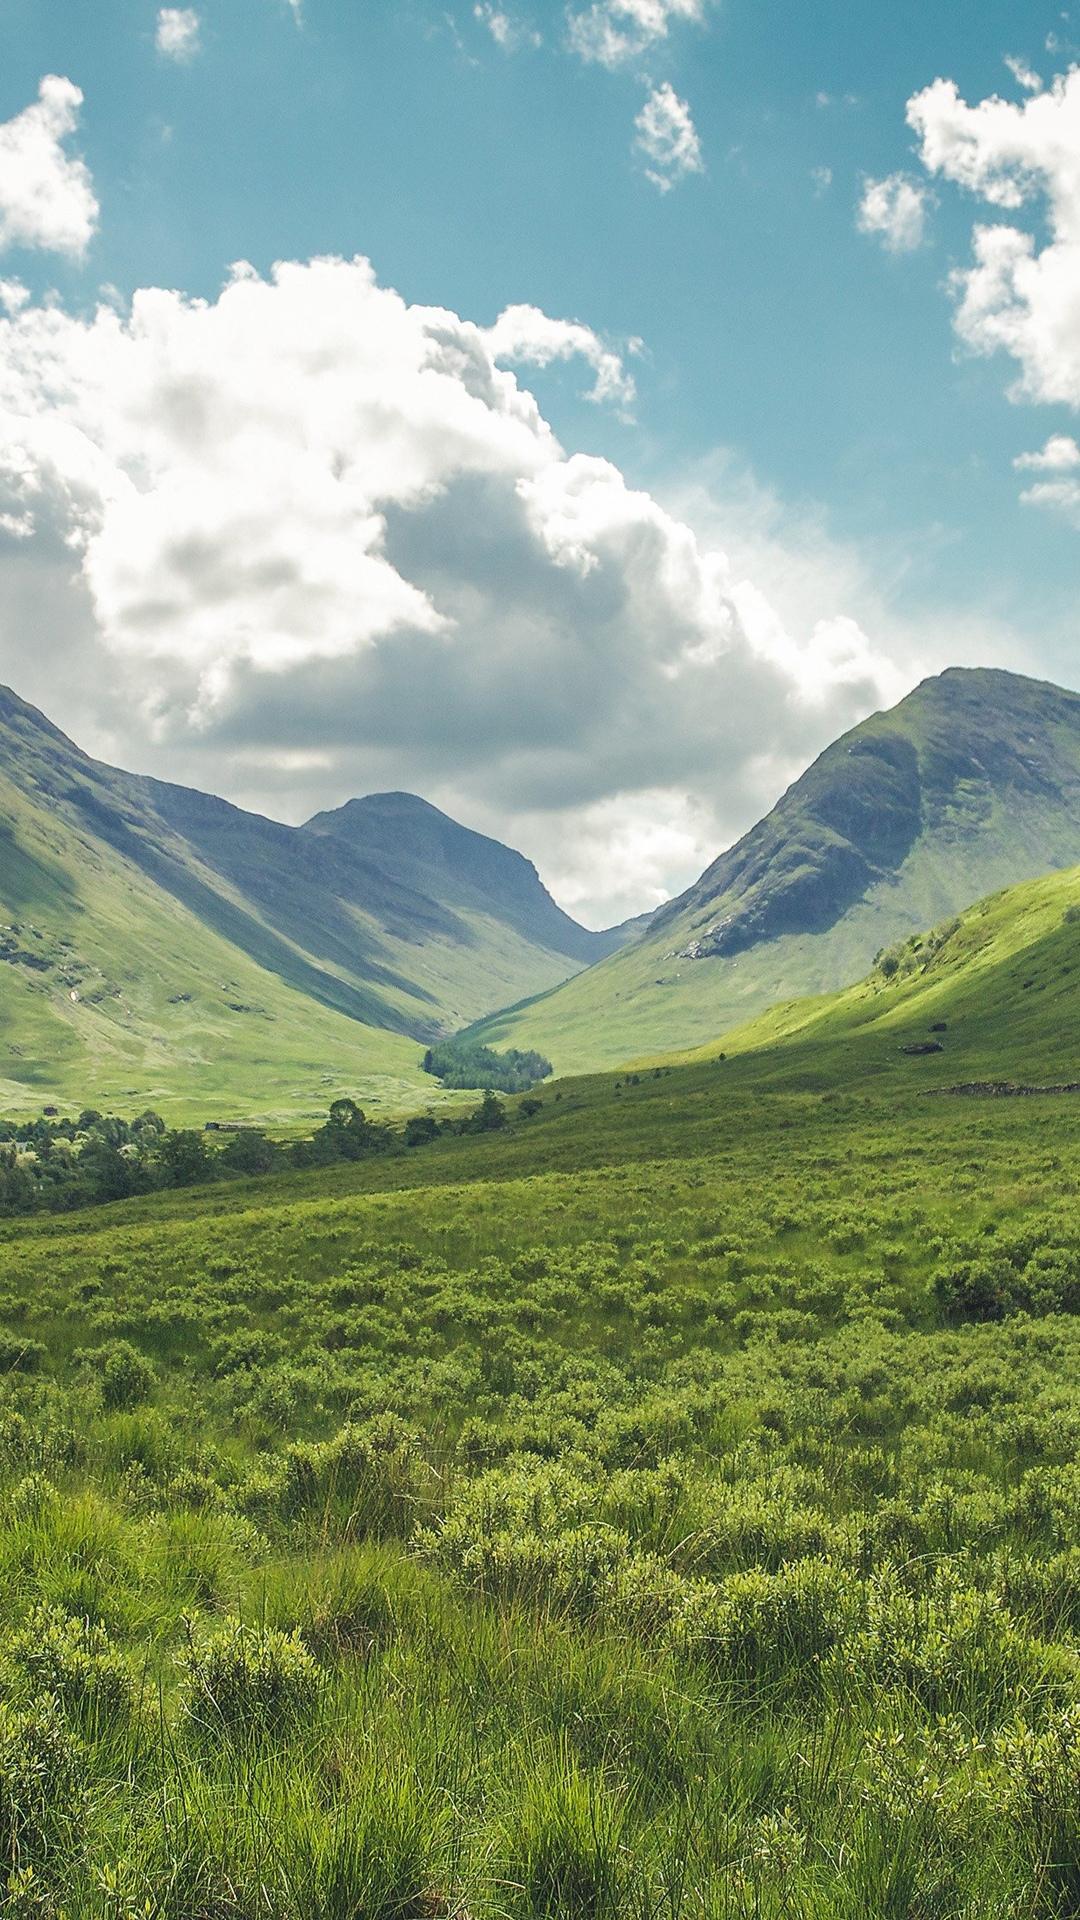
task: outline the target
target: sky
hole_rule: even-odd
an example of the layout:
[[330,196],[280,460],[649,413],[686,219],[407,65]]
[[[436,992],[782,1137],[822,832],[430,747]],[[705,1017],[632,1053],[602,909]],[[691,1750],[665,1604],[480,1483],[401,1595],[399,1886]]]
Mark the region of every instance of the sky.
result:
[[406,788],[528,853],[561,903],[593,926],[645,910],[692,881],[838,733],[949,664],[997,665],[1080,686],[1076,617],[1080,459],[1080,18],[1030,0],[897,0],[888,8],[781,0],[219,0],[162,9],[149,0],[0,0],[0,677],[98,756],[295,821],[366,791]]

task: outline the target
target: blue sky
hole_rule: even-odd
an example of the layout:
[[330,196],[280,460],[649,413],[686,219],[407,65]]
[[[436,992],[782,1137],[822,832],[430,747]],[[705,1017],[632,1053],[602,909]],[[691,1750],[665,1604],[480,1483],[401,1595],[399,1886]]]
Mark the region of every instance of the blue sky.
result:
[[[940,76],[973,104],[1000,93],[1020,111],[1036,92],[1004,67],[1011,54],[1049,80],[1071,64],[1070,22],[1058,6],[982,4],[806,7],[805,0],[705,0],[610,66],[575,53],[563,5],[506,1],[502,46],[474,5],[430,0],[304,0],[302,17],[283,0],[201,0],[190,58],[168,58],[156,44],[158,8],[144,0],[5,0],[0,25],[0,122],[12,121],[34,100],[43,74],[65,75],[85,96],[66,152],[84,157],[100,212],[84,253],[11,243],[0,270],[74,317],[89,318],[100,289],[164,288],[216,302],[229,264],[243,258],[263,277],[276,261],[362,254],[403,301],[489,327],[509,304],[580,322],[622,356],[637,389],[634,404],[594,405],[578,359],[517,370],[566,451],[600,456],[749,570],[787,626],[853,619],[891,671],[839,704],[819,700],[822,736],[924,670],[981,658],[1076,684],[1077,517],[1071,496],[1031,505],[1015,460],[1076,429],[1068,382],[1028,381],[1028,398],[1008,397],[1024,364],[1017,353],[978,354],[957,337],[949,274],[970,269],[975,222],[1016,219],[925,163],[905,105]],[[122,723],[79,678],[29,661],[12,613],[0,633],[0,669],[100,745],[195,778],[228,743],[244,742],[236,796],[288,813],[344,796],[340,782],[410,784],[528,846],[568,900],[596,919],[687,881],[710,835],[735,832],[821,739],[807,727],[764,729],[753,761],[724,792],[613,756],[608,783],[553,799],[561,777],[475,776],[487,747],[474,714],[473,770],[442,743],[426,764],[417,740],[382,754],[360,737],[321,766],[317,715],[304,742],[247,723],[239,714],[185,731],[160,686],[142,689],[145,726]],[[692,118],[702,162],[660,191],[635,140],[635,119],[649,95],[666,85]],[[866,183],[901,173],[920,197],[921,243],[896,250],[857,223]],[[1047,209],[1033,195],[1022,222],[1044,245]],[[668,807],[666,838],[643,822]]]

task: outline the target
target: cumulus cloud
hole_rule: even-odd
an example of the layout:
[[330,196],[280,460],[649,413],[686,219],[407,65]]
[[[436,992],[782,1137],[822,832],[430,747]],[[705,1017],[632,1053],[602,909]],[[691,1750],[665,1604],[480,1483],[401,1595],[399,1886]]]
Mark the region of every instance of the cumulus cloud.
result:
[[[556,361],[583,358],[597,376],[587,397],[595,403],[614,402],[627,409],[635,400],[635,382],[626,370],[621,355],[602,342],[596,332],[581,323],[552,318],[533,306],[521,304],[507,307],[484,336],[494,360],[544,368]],[[630,341],[630,351],[640,351],[640,341]]]
[[1049,437],[1042,449],[1019,455],[1014,462],[1014,466],[1022,470],[1051,471],[1065,471],[1080,467],[1080,446],[1072,436],[1058,434]]
[[585,61],[598,63],[613,69],[635,59],[657,42],[667,38],[671,24],[681,22],[702,23],[709,0],[594,0],[590,6],[571,8],[566,19],[570,49]]
[[972,106],[963,100],[954,82],[941,78],[908,101],[907,120],[919,137],[922,160],[929,172],[954,183],[995,209],[1018,218],[973,226],[973,264],[954,273],[955,325],[960,339],[977,354],[1009,354],[1019,369],[1015,397],[1080,407],[1080,69],[1076,68],[1018,104],[992,96]]
[[164,7],[158,11],[155,38],[156,50],[164,57],[184,64],[193,59],[199,50],[201,22],[198,12],[193,8]]
[[645,169],[647,177],[663,192],[669,191],[676,183],[690,175],[704,171],[700,139],[696,131],[687,102],[678,96],[670,84],[665,82],[652,90],[635,121],[635,147],[647,163]]
[[879,238],[888,251],[898,254],[914,251],[922,245],[925,237],[928,196],[925,187],[901,172],[879,179],[866,178],[856,217],[859,231]]
[[36,248],[81,258],[96,228],[99,209],[88,169],[82,159],[67,152],[64,146],[77,127],[84,94],[67,78],[49,74],[41,80],[37,101],[0,127],[0,250],[12,247]]
[[[267,279],[241,266],[214,301],[151,288],[88,316],[14,299],[0,331],[0,673],[101,753],[218,788],[230,767],[233,796],[291,814],[381,786],[411,787],[527,845],[554,878],[590,892],[595,912],[642,907],[776,796],[768,786],[896,689],[896,673],[841,604],[796,631],[722,550],[605,460],[565,450],[505,359],[539,362],[576,349],[600,377],[595,335],[521,308],[486,330],[447,309],[410,305],[379,282],[365,259],[280,264]],[[622,879],[597,881],[607,845]],[[624,878],[640,850],[640,887]]]

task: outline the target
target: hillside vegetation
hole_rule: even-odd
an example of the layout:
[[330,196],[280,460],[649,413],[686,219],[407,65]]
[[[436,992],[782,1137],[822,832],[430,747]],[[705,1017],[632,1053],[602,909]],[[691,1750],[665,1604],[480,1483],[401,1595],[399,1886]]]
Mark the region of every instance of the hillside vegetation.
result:
[[862,977],[876,952],[964,908],[977,896],[1080,861],[1080,696],[1012,674],[986,670],[953,670],[926,682],[890,712],[874,716],[829,747],[762,822],[712,865],[691,889],[654,915],[645,936],[552,993],[481,1022],[476,1035],[484,1044],[538,1048],[561,1073],[614,1065],[639,1056],[707,1044],[777,1002],[837,989]]
[[324,1088],[358,1090],[369,1103],[391,1111],[424,1098],[421,1060],[426,1045],[508,1000],[560,980],[620,937],[591,934],[561,913],[523,857],[455,823],[411,795],[373,796],[298,829],[260,818],[205,794],[125,774],[90,760],[36,711],[0,689],[0,1103],[30,1111],[50,1097],[78,1107],[138,1100],[172,1114],[303,1119],[317,1110]]
[[[1077,873],[990,902],[829,1006],[790,1009],[728,1055],[543,1086],[502,1127],[340,1167],[152,1197],[69,1219],[0,1225],[0,1675],[0,1829],[13,1913],[230,1920],[450,1920],[657,1920],[1067,1920],[1080,1906],[1080,1237],[1080,1095],[927,1097],[926,1088],[964,1081],[1078,1079]],[[900,1052],[944,1018],[943,1054]]]

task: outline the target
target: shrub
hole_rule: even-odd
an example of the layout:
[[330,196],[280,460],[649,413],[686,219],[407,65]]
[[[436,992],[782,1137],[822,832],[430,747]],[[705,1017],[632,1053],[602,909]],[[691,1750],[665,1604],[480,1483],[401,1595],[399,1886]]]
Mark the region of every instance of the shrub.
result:
[[314,1713],[321,1691],[321,1672],[298,1636],[233,1621],[189,1649],[182,1662],[183,1701],[187,1718],[200,1730],[221,1735],[261,1734],[287,1730]]
[[107,1409],[125,1410],[141,1404],[148,1398],[157,1382],[157,1374],[153,1365],[129,1340],[117,1339],[83,1356],[100,1376],[103,1403]]
[[40,1699],[21,1712],[0,1702],[0,1855],[6,1861],[36,1866],[47,1861],[53,1848],[62,1848],[75,1834],[85,1796],[87,1778],[84,1754],[54,1700]]
[[316,1445],[295,1444],[285,1451],[280,1500],[286,1514],[337,1515],[348,1535],[407,1536],[413,1531],[427,1480],[415,1435],[394,1416],[365,1424],[347,1424],[332,1440]]
[[28,1680],[35,1692],[54,1696],[67,1710],[98,1726],[129,1717],[136,1694],[135,1681],[121,1653],[101,1625],[74,1618],[57,1609],[41,1606],[33,1610],[22,1628],[9,1638],[5,1651],[16,1669]]
[[838,1643],[850,1614],[849,1582],[840,1568],[827,1560],[809,1559],[770,1574],[756,1569],[735,1573],[715,1587],[698,1587],[689,1593],[672,1621],[672,1639],[678,1648],[704,1660],[728,1678],[756,1688],[797,1668],[802,1686],[814,1685],[816,1667]]
[[1036,1880],[1048,1888],[1047,1913],[1068,1914],[1080,1911],[1080,1707],[1074,1705],[1050,1713],[1038,1732],[1022,1724],[1004,1739],[1000,1752],[1013,1793],[1013,1815],[1022,1845],[1029,1853]]
[[0,1332],[0,1374],[21,1373],[33,1373],[39,1371],[47,1355],[47,1348],[42,1342],[9,1332]]

